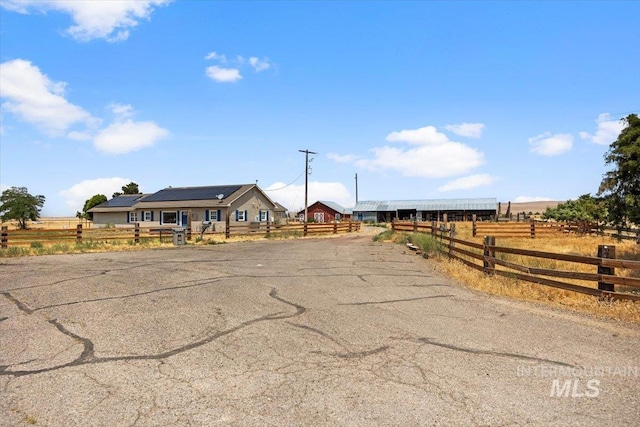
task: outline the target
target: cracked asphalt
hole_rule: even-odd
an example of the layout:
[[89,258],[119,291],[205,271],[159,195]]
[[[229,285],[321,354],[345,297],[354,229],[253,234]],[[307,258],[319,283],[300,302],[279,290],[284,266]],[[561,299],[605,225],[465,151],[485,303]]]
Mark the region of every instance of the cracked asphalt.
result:
[[[435,273],[432,263],[398,245],[372,242],[373,229],[365,228],[361,233],[331,238],[249,242],[131,252],[49,256],[0,260],[0,426],[38,425],[55,426],[363,425],[521,425],[640,426],[640,332],[636,327],[477,293]],[[558,398],[553,382],[572,383]]]

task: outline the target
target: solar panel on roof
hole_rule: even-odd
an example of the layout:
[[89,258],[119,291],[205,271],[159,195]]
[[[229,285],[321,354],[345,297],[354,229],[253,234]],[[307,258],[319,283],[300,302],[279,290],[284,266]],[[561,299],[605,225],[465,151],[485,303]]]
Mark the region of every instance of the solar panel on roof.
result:
[[241,186],[236,185],[232,186],[218,186],[198,187],[176,188],[169,188],[161,190],[145,198],[143,202],[185,201],[186,200],[200,200],[217,199],[221,194],[221,198],[226,198],[231,194],[237,191]]
[[144,195],[140,194],[136,195],[124,195],[118,196],[104,203],[101,207],[131,207]]

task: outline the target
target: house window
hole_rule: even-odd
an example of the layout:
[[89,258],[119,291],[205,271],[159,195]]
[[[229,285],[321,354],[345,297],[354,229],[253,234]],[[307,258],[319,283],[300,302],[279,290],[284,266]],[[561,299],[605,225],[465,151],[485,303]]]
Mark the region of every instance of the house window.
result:
[[259,219],[260,222],[264,222],[269,220],[269,211],[267,210],[260,210]]
[[150,211],[145,211],[144,214],[144,221],[152,221],[152,212]]
[[137,216],[137,212],[129,212],[129,222],[132,223],[136,223],[138,221]]
[[236,221],[247,221],[246,216],[246,211],[242,210],[236,210]]
[[170,212],[162,212],[162,224],[177,224],[177,212],[173,211],[168,211]]
[[338,221],[341,219],[341,215],[338,213],[336,213],[335,216],[335,220]]

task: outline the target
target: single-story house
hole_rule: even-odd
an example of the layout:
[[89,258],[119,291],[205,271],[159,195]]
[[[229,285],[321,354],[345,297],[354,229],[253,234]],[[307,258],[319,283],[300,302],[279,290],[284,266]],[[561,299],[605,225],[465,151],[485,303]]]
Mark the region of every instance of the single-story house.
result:
[[[331,201],[318,201],[307,207],[308,219],[312,219],[317,222],[331,222],[351,219],[352,211],[351,209],[347,209],[336,203]],[[304,221],[304,217],[305,211],[303,210],[298,212],[297,216],[300,221]]]
[[121,227],[138,223],[143,227],[164,226],[191,226],[194,231],[201,230],[203,224],[211,223],[211,230],[224,231],[227,215],[231,224],[251,222],[274,222],[276,205],[256,184],[244,184],[242,185],[228,185],[193,187],[169,187],[152,194],[124,195],[118,196],[89,210],[93,215],[94,226],[105,226],[111,224]]
[[478,220],[489,220],[495,218],[498,204],[497,198],[480,198],[478,199],[448,199],[426,200],[384,201],[359,201],[353,209],[353,217],[359,221],[376,222],[390,222],[395,219],[406,220],[433,221],[443,221],[445,213],[448,221],[462,221],[471,220],[474,213]]

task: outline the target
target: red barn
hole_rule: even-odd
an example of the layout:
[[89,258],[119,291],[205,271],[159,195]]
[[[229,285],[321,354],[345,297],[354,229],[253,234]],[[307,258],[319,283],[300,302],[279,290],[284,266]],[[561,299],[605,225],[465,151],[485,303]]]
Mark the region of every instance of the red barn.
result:
[[[308,220],[313,220],[317,222],[328,222],[348,220],[351,219],[352,209],[347,209],[334,202],[328,201],[318,201],[307,207],[308,215]],[[296,214],[300,221],[304,221],[304,209]]]

